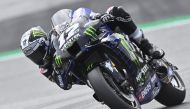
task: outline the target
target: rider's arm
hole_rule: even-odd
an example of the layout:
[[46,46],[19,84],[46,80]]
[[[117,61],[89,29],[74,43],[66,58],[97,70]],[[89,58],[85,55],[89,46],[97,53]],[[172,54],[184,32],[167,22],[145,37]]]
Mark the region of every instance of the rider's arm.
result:
[[53,33],[51,37],[52,39],[52,43],[55,50],[55,54],[54,52],[55,58],[55,65],[56,63],[57,67],[60,67],[62,63],[62,59],[63,60],[70,57],[70,55],[67,51],[63,50],[61,50],[59,46],[60,46],[60,44],[58,40],[60,39],[58,39],[59,37],[57,33]]
[[128,35],[130,39],[131,39],[136,42],[139,42],[143,36],[143,34],[142,30],[140,30],[134,22],[130,14],[127,12],[121,7],[110,7],[110,9],[108,9],[107,13],[111,14],[117,18],[115,18],[116,20],[113,25],[118,25],[120,29]]
[[46,77],[51,81],[55,83],[61,88],[65,90],[67,90],[71,88],[71,83],[70,76],[65,74],[65,72],[66,74],[65,69],[54,69],[52,65],[51,66],[49,65],[45,66],[39,66],[40,69],[40,73],[44,75]]
[[53,69],[51,66],[45,67],[47,66],[39,66],[40,72],[42,74],[46,77],[51,81],[54,82],[53,75],[52,77]]
[[67,63],[66,65],[68,59],[70,56],[68,52],[60,49],[59,46],[60,44],[58,40],[60,40],[57,38],[59,38],[58,34],[54,33],[51,36],[52,47],[55,51],[54,52],[51,66],[52,70],[50,71],[52,71],[50,77],[59,87],[65,90],[67,90],[71,88],[71,84],[70,86],[68,81],[69,81],[68,77],[69,78],[65,71],[67,67]]

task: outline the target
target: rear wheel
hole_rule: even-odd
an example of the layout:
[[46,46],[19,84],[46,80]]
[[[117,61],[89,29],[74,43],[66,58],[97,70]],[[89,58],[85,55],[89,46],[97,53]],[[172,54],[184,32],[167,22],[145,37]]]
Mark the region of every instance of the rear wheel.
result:
[[103,100],[105,104],[106,104],[112,109],[141,109],[140,105],[138,101],[134,95],[132,94],[126,94],[121,91],[118,85],[114,83],[112,78],[108,76],[103,75],[104,73],[107,74],[101,70],[100,67],[98,67],[94,69],[89,73],[88,74],[88,78],[94,90],[98,97]]
[[175,70],[174,72],[174,76],[171,82],[167,84],[166,83],[162,83],[162,87],[159,93],[156,97],[155,99],[160,103],[166,106],[172,106],[180,104],[184,101],[186,93],[186,91],[185,86],[183,81],[179,75]]

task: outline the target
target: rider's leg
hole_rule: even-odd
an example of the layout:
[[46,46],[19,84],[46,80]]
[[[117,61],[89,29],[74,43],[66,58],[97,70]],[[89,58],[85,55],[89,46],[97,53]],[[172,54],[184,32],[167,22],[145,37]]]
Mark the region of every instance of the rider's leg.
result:
[[133,21],[129,13],[128,13],[121,7],[115,7],[113,6],[108,9],[107,13],[109,13],[116,17],[117,23],[119,26],[129,37],[143,52],[144,53],[150,56],[156,56],[156,58],[162,58],[164,54],[159,51],[154,49],[152,44],[147,40],[149,39],[144,38],[144,36],[142,30],[138,29],[136,25]]

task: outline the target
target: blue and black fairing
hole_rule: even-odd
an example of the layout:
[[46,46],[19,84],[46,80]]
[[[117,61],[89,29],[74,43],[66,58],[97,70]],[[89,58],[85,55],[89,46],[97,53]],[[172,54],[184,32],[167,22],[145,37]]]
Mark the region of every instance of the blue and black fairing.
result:
[[[157,75],[155,74],[151,75],[153,74],[149,74],[147,79],[146,80],[145,84],[143,86],[139,87],[135,95],[136,95],[137,99],[139,100],[140,104],[144,104],[149,102],[152,101],[159,92],[161,88],[161,83]],[[150,68],[148,72],[150,73],[153,72]]]

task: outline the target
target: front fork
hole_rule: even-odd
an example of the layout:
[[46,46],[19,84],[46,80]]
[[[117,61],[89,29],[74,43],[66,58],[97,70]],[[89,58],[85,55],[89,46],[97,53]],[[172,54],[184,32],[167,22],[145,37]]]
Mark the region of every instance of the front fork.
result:
[[114,63],[109,60],[108,61],[101,63],[100,67],[101,65],[101,69],[102,67],[105,71],[106,69],[115,81],[120,87],[121,89],[127,93],[131,93],[135,90],[133,88],[129,83],[129,82],[125,77],[127,73],[125,75],[125,71],[122,70],[122,73],[124,73],[122,76],[121,71],[119,71],[116,67]]

